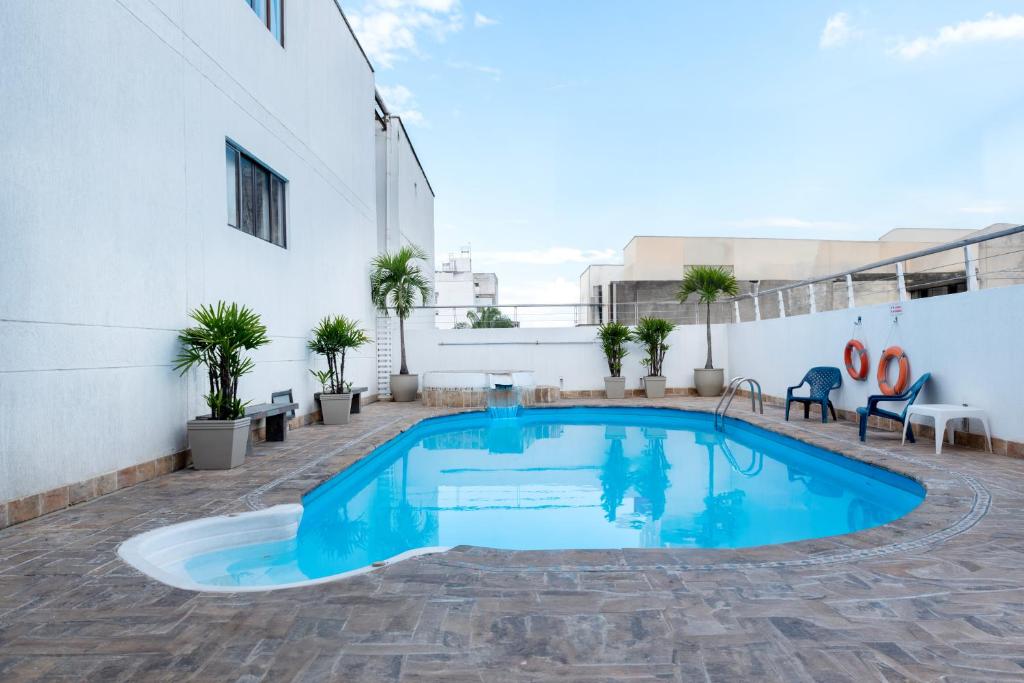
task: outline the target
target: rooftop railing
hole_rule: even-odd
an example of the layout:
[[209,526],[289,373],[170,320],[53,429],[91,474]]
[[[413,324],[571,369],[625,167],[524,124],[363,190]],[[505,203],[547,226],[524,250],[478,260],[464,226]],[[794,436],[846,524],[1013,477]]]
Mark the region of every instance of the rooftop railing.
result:
[[[741,295],[714,303],[711,308],[711,323],[732,323],[808,314],[875,304],[904,302],[912,299],[1024,284],[1024,224],[976,235],[823,276],[765,287],[766,281],[740,281]],[[449,306],[438,305],[421,307],[417,317],[420,324],[446,328],[536,328],[599,325],[612,319],[633,326],[643,317],[661,317],[683,325],[706,322],[706,307],[691,301],[617,301],[606,298],[586,303]]]

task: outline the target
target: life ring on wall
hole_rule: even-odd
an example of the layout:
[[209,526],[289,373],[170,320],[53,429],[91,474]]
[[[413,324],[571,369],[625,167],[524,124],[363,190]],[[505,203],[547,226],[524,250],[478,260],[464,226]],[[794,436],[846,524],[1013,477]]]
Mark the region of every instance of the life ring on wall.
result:
[[[867,376],[870,362],[868,354],[862,342],[852,338],[846,345],[844,353],[844,359],[847,371],[851,378],[858,381],[864,381]],[[853,355],[856,352],[859,363],[859,368],[855,368]]]
[[[884,350],[880,359],[877,372],[877,379],[879,387],[883,394],[891,396],[902,393],[907,387],[910,377],[910,367],[908,357],[899,346],[891,346]],[[896,359],[899,364],[899,374],[895,385],[888,385],[888,369],[889,363]]]

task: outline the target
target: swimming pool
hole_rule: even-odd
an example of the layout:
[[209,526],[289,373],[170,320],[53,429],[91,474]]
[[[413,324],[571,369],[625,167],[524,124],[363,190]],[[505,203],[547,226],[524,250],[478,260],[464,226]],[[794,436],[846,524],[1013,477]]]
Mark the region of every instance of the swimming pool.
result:
[[468,544],[504,549],[739,548],[831,536],[881,525],[905,515],[924,499],[924,489],[914,480],[730,419],[724,433],[715,432],[711,415],[664,409],[632,408],[552,408],[524,410],[515,418],[495,419],[482,412],[428,419],[380,447],[363,460],[306,495],[296,529],[275,540],[208,550],[182,560],[180,567],[196,584],[207,586],[270,587],[334,576],[415,550]]

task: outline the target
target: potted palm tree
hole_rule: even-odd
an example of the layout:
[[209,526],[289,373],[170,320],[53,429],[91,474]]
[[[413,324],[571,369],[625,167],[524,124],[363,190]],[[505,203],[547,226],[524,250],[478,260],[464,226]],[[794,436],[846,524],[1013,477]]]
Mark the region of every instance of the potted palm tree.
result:
[[401,361],[399,374],[392,374],[390,382],[392,401],[409,402],[416,398],[418,387],[418,375],[410,374],[407,366],[404,322],[410,316],[418,298],[422,305],[430,299],[431,287],[427,277],[415,262],[425,260],[427,255],[423,248],[408,244],[394,253],[383,253],[373,259],[371,277],[371,297],[374,304],[381,313],[388,316],[393,309],[399,320]]
[[343,425],[349,422],[352,401],[351,384],[344,380],[346,352],[360,347],[371,341],[365,330],[360,328],[358,322],[343,316],[326,316],[313,331],[313,338],[307,346],[310,350],[325,357],[327,362],[327,369],[309,371],[321,382],[322,392],[318,395],[324,425]]
[[199,418],[188,422],[188,439],[194,467],[198,469],[229,469],[241,465],[245,459],[250,421],[245,409],[247,403],[238,398],[238,380],[253,369],[254,361],[242,353],[268,344],[270,340],[258,314],[247,308],[233,303],[229,305],[222,301],[213,306],[202,305],[188,314],[197,324],[181,331],[179,337],[182,348],[174,366],[183,375],[194,367],[206,367],[209,390],[205,397],[212,414],[207,418]]
[[648,375],[643,380],[646,396],[650,398],[663,398],[665,394],[666,379],[662,373],[664,358],[669,347],[666,342],[668,337],[676,326],[672,322],[658,318],[649,318],[645,317],[640,319],[633,333],[633,338],[643,346],[647,355],[642,362],[648,369]]
[[734,296],[739,292],[736,279],[732,273],[720,266],[693,266],[687,270],[677,294],[678,302],[683,303],[693,294],[698,294],[698,303],[706,305],[707,355],[705,368],[694,370],[694,382],[699,395],[707,397],[721,395],[724,384],[724,370],[714,368],[712,358],[711,319],[711,304],[716,302],[721,295]]
[[625,395],[625,378],[621,376],[623,358],[629,353],[625,345],[634,338],[627,326],[618,322],[613,321],[602,325],[598,329],[598,335],[609,370],[610,376],[604,378],[606,398],[613,399],[622,399]]

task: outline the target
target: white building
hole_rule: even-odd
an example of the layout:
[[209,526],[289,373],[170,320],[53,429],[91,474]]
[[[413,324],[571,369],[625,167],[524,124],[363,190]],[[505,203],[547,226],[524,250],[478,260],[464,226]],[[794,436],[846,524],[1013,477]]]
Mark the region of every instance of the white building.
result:
[[494,273],[473,272],[471,249],[464,246],[458,253],[451,252],[435,275],[435,305],[442,307],[453,307],[449,310],[438,309],[436,313],[438,326],[449,327],[463,320],[468,312],[476,307],[490,307],[499,305],[498,294],[498,276]]
[[[171,366],[191,308],[225,299],[250,306],[262,316],[273,342],[254,354],[257,370],[240,381],[241,398],[266,403],[274,391],[292,389],[301,423],[314,411],[315,382],[308,371],[317,361],[306,348],[310,329],[327,313],[360,318],[374,337],[380,332],[369,296],[369,262],[379,249],[415,242],[433,254],[433,194],[402,124],[375,100],[374,73],[335,0],[306,0],[271,4],[273,17],[258,15],[246,0],[60,3],[25,1],[4,4],[5,39],[0,46],[3,169],[0,173],[0,349],[0,502],[20,500],[9,508],[20,520],[180,466],[188,418],[206,411],[200,376],[179,377]],[[378,349],[373,344],[348,357],[347,378],[377,393]]]

